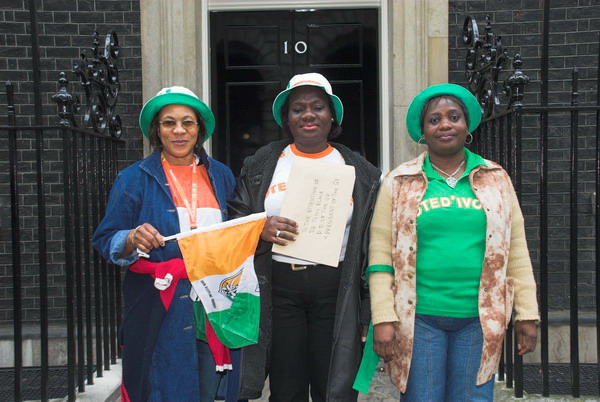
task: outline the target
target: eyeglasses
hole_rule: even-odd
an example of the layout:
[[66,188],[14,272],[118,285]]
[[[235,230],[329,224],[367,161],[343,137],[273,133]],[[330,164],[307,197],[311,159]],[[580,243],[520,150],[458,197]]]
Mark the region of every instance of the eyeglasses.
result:
[[[186,121],[181,121],[180,123],[183,129],[187,131],[194,129],[199,123],[195,121],[191,120],[184,120]],[[165,129],[169,130],[173,130],[176,126],[178,122],[174,120],[165,120],[163,121],[158,121],[159,124]]]

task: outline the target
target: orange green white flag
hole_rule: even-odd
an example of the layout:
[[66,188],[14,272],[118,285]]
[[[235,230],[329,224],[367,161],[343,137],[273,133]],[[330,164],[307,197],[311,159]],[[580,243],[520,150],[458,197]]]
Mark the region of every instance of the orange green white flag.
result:
[[[240,218],[192,230],[175,236],[181,250],[189,279],[202,304],[203,308],[214,331],[220,341],[229,348],[237,348],[258,342],[258,335],[260,312],[260,297],[258,280],[254,268],[254,255],[266,217],[266,213],[259,213]],[[197,326],[200,333],[204,332],[204,320],[197,320]]]

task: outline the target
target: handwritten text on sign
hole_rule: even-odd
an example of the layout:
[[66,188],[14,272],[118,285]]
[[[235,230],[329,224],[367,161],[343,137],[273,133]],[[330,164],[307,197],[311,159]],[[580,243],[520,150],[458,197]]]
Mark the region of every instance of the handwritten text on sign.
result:
[[298,222],[300,232],[295,242],[289,242],[287,246],[273,246],[273,252],[301,259],[332,266],[337,267],[339,263],[339,259],[355,177],[354,167],[350,166],[302,158],[298,158],[293,163],[288,182],[284,201],[280,215]]

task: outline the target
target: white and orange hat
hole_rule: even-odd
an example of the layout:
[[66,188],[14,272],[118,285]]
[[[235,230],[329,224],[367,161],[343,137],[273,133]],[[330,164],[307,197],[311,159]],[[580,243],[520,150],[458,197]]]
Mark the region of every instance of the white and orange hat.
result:
[[278,94],[274,101],[272,108],[273,115],[279,126],[282,126],[281,115],[281,108],[292,90],[301,86],[314,86],[323,89],[328,95],[333,102],[336,122],[341,125],[343,117],[343,105],[341,101],[337,96],[333,94],[330,82],[322,75],[318,73],[307,73],[305,74],[299,74],[292,77],[289,82],[286,89]]

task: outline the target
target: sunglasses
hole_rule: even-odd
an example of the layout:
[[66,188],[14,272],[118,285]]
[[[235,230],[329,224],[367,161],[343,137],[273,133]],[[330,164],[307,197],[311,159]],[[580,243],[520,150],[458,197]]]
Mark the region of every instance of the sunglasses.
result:
[[[185,120],[180,122],[182,128],[186,130],[187,131],[191,130],[197,127],[199,124],[198,122],[191,120]],[[158,121],[158,122],[163,128],[168,130],[172,130],[176,127],[178,122],[174,120],[164,120],[162,121]]]

